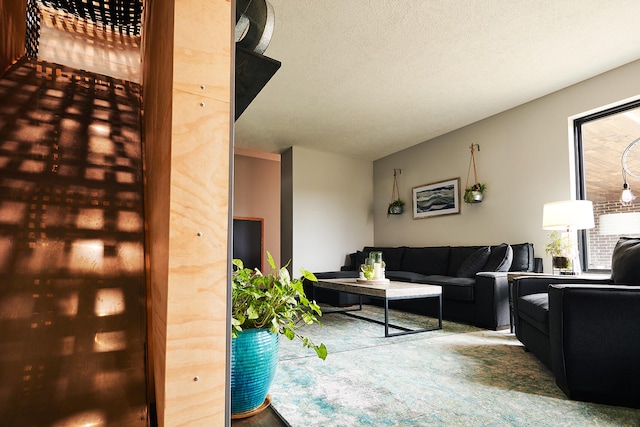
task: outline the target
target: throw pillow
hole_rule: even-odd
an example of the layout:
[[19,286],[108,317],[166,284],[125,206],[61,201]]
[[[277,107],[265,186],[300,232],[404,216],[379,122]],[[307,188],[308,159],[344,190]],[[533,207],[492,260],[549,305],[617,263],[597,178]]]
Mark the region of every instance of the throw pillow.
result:
[[640,285],[640,238],[621,237],[616,244],[612,257],[612,277],[614,284]]
[[487,262],[490,256],[491,250],[489,246],[483,247],[477,250],[468,257],[460,266],[457,271],[456,276],[461,277],[473,278],[477,273],[481,271]]
[[528,272],[533,271],[534,265],[534,251],[532,243],[524,243],[520,244],[511,245],[513,252],[513,256],[511,266],[509,271],[523,271]]
[[513,254],[513,251],[510,245],[503,243],[491,249],[491,253],[489,259],[486,264],[483,268],[484,271],[499,272],[507,272],[511,266]]

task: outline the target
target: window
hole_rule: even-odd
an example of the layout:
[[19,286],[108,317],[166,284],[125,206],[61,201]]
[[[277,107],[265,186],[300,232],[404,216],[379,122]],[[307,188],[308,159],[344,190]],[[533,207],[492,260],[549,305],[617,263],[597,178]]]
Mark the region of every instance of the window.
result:
[[[575,120],[574,125],[576,147],[578,199],[592,200],[594,206],[595,228],[582,233],[580,244],[582,265],[586,271],[610,270],[612,251],[619,237],[623,235],[639,235],[640,224],[636,224],[635,215],[616,215],[640,212],[640,199],[633,200],[627,207],[620,202],[624,182],[622,162],[622,156],[631,143],[640,137],[640,100],[609,109]],[[640,171],[637,165],[629,165],[633,174],[626,173],[626,181],[636,196],[640,196]],[[634,148],[640,154],[640,141]]]

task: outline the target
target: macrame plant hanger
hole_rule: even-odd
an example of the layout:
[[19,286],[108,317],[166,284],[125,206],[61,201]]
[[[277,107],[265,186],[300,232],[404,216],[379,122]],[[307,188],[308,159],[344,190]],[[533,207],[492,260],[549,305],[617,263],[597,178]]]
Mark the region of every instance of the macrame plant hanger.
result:
[[394,176],[392,192],[391,202],[393,202],[399,199],[399,193],[397,181],[397,174],[398,170],[401,174],[401,169],[395,169],[394,167],[394,171],[393,176]]
[[394,215],[401,214],[403,211],[403,207],[404,203],[400,199],[398,186],[397,179],[397,174],[401,173],[401,169],[394,169],[394,174],[391,202],[388,207],[387,212],[387,217],[393,214]]
[[479,183],[478,179],[476,166],[475,159],[475,147],[477,147],[477,150],[480,151],[480,148],[478,144],[471,144],[470,148],[471,152],[470,161],[469,165],[467,178],[465,186],[465,189],[469,188],[469,179],[472,165],[473,166],[474,180],[473,184],[474,186]]
[[[479,183],[475,159],[475,150],[480,151],[480,148],[478,144],[471,144],[470,148],[471,152],[470,161],[468,171],[467,180],[465,186],[464,201],[468,203],[478,203],[482,202],[483,198],[483,191],[485,190],[485,186]],[[471,172],[472,166],[473,168],[474,180],[470,187],[469,180]]]

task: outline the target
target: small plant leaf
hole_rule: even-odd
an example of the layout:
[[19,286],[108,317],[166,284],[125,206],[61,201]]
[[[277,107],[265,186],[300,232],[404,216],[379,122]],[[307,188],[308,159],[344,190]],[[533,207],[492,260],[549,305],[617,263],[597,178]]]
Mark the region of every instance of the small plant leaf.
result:
[[243,261],[236,259],[232,260],[234,267],[231,286],[232,294],[232,337],[237,337],[239,331],[255,328],[259,329],[263,328],[277,334],[281,334],[291,340],[300,339],[304,347],[314,349],[319,357],[324,360],[327,355],[327,348],[322,344],[318,347],[307,337],[299,334],[298,328],[308,324],[320,324],[316,316],[322,316],[320,308],[314,301],[310,301],[306,296],[304,291],[303,280],[317,281],[315,275],[307,270],[301,269],[302,278],[292,279],[287,267],[291,264],[291,260],[283,267],[277,268],[271,254],[267,251],[267,260],[271,268],[269,273],[265,274],[257,269],[244,268]]

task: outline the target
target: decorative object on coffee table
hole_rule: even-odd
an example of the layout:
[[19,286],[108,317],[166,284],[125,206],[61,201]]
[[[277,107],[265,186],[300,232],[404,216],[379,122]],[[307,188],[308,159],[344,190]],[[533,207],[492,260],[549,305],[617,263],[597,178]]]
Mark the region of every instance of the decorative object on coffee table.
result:
[[401,169],[394,169],[393,177],[393,183],[392,194],[391,198],[392,202],[389,204],[387,212],[387,218],[391,215],[397,215],[403,213],[403,207],[405,203],[400,199],[397,180],[397,174],[400,173],[401,175]]
[[[231,373],[231,411],[234,418],[250,416],[267,407],[269,402],[267,394],[277,366],[279,347],[279,336],[283,333],[289,340],[299,339],[305,347],[314,349],[319,357],[324,360],[328,354],[324,344],[316,345],[307,337],[300,335],[297,328],[305,324],[319,323],[317,317],[323,314],[315,302],[307,299],[301,279],[291,279],[286,266],[277,268],[271,255],[267,250],[267,258],[272,271],[265,275],[257,269],[245,268],[241,260],[233,259],[235,269],[232,276],[232,338]],[[318,281],[313,274],[303,269],[302,273],[304,278],[312,282]]]
[[[479,203],[483,201],[483,194],[486,189],[486,184],[478,182],[478,178],[475,157],[476,146],[478,151],[480,151],[480,148],[478,144],[471,144],[470,148],[471,152],[470,162],[469,164],[467,180],[465,186],[464,201],[467,203]],[[473,184],[469,185],[470,172],[473,166],[474,179]]]
[[389,283],[389,280],[385,278],[385,269],[386,265],[382,258],[382,251],[371,251],[368,258],[366,258],[365,263],[361,265],[358,280],[357,278],[358,283],[379,284]]

